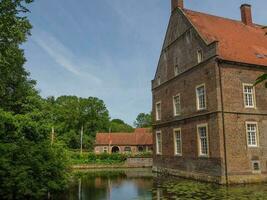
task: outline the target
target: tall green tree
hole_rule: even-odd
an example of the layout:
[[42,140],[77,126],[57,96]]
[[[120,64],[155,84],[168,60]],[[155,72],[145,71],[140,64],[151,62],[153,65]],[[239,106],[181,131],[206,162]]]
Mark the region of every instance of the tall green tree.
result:
[[123,120],[119,119],[114,119],[112,120],[111,120],[110,124],[110,128],[111,132],[132,132],[134,131],[133,127],[125,123]]
[[17,113],[24,113],[36,105],[34,102],[38,102],[38,97],[37,92],[34,88],[35,82],[28,77],[29,73],[25,70],[24,65],[26,61],[24,55],[24,51],[20,47],[21,44],[25,42],[30,34],[31,25],[29,21],[25,15],[29,12],[26,6],[33,1],[31,0],[1,0],[0,3],[0,108]]
[[151,113],[140,113],[137,117],[135,123],[134,121],[134,125],[138,128],[148,128],[152,126],[152,118]]
[[56,99],[53,105],[53,112],[51,116],[55,125],[55,130],[60,139],[64,140],[68,147],[76,149],[80,147],[80,136],[82,129],[84,133],[82,138],[84,138],[83,147],[88,149],[92,148],[96,132],[101,131],[108,131],[109,123],[109,114],[107,109],[103,101],[97,98],[93,97],[85,98],[81,98],[74,96],[61,96]]
[[68,173],[67,165],[68,159],[63,146],[56,142],[52,147],[48,139],[50,127],[42,120],[46,117],[41,112],[31,113],[24,115],[14,115],[11,113],[0,110],[0,193],[1,199],[40,199],[46,197],[48,193],[52,194],[62,190],[66,185]]
[[25,70],[24,65],[26,61],[23,50],[20,48],[30,34],[31,25],[27,18],[28,9],[26,7],[33,0],[1,0],[0,3],[0,195],[1,199],[42,199],[49,193],[53,193],[63,189],[66,184],[67,166],[67,160],[62,146],[56,143],[52,146],[49,139],[50,131],[50,117],[47,116],[45,110],[46,102],[41,99],[34,87],[36,82],[29,78],[29,73]]

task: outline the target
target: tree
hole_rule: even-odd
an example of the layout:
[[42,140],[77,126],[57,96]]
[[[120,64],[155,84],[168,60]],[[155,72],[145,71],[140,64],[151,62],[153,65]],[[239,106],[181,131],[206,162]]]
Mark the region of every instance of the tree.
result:
[[26,61],[23,50],[19,47],[25,42],[30,34],[31,25],[25,15],[29,12],[26,7],[33,0],[1,0],[0,3],[0,193],[1,199],[43,199],[49,192],[52,193],[62,190],[66,184],[66,177],[68,173],[66,158],[62,145],[55,143],[52,147],[49,140],[49,136],[51,125],[51,120],[45,109],[46,101],[42,100],[34,86],[36,82],[29,78],[29,73],[25,70],[24,65]]
[[11,113],[0,110],[0,193],[1,199],[39,199],[45,197],[50,192],[51,194],[61,190],[65,187],[68,175],[67,166],[67,157],[65,151],[61,145],[58,142],[51,146],[48,136],[50,127],[43,121],[44,115],[40,112],[25,114],[27,115],[14,115]]
[[133,132],[134,128],[133,130],[133,127],[125,123],[123,120],[119,119],[115,119],[111,120],[110,124],[110,128],[111,132]]
[[50,108],[51,112],[48,116],[51,116],[57,134],[61,140],[65,141],[65,142],[69,148],[76,149],[80,147],[80,134],[82,129],[84,130],[83,141],[84,139],[83,146],[84,148],[91,149],[93,146],[94,139],[96,132],[101,131],[108,131],[109,123],[109,114],[107,109],[103,101],[95,97],[81,98],[74,96],[62,96],[57,98],[53,104],[51,104],[51,99],[47,100],[52,108]]
[[267,74],[263,74],[262,76],[258,77],[258,78],[255,83],[255,85],[265,82],[265,86],[267,89]]
[[135,123],[134,121],[134,125],[138,128],[148,128],[152,126],[152,118],[151,113],[148,114],[144,113],[140,113],[137,117]]
[[25,42],[30,34],[31,25],[26,16],[24,15],[28,13],[28,10],[25,6],[33,1],[31,0],[2,0],[0,3],[0,108],[17,113],[24,113],[35,104],[36,100],[38,101],[37,91],[34,89],[35,81],[29,79],[29,73],[25,70],[24,65],[26,61],[24,55],[24,51],[20,47],[21,44]]

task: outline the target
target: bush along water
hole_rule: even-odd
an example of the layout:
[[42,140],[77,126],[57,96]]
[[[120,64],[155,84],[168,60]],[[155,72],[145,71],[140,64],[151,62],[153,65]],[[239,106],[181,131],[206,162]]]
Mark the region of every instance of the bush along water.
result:
[[133,155],[129,153],[125,154],[120,154],[116,153],[112,154],[104,153],[98,154],[92,153],[88,153],[88,152],[80,154],[79,152],[75,152],[71,151],[70,150],[69,155],[71,162],[71,164],[75,165],[76,164],[117,164],[124,163],[127,159],[129,157],[152,157],[151,152],[145,152]]

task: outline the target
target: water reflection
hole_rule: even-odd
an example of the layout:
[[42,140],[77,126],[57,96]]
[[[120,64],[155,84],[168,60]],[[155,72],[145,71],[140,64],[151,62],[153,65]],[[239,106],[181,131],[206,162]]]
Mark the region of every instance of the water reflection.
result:
[[265,184],[256,185],[236,186],[227,188],[214,184],[210,184],[169,177],[156,176],[148,169],[131,169],[129,170],[95,171],[88,171],[76,172],[73,177],[67,190],[62,194],[53,197],[54,199],[65,200],[147,200],[178,199],[182,200],[195,199],[203,200],[214,199],[241,200],[250,199],[267,199],[267,185]]

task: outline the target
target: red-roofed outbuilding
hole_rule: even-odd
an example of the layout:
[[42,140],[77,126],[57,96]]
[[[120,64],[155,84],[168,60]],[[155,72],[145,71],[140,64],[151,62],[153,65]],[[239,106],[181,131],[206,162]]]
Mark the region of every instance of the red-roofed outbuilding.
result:
[[130,152],[135,153],[145,151],[151,151],[152,149],[153,142],[151,129],[147,128],[136,128],[134,132],[132,133],[120,133],[97,133],[96,135],[95,148],[95,153],[112,152],[119,152],[121,153],[126,152]]

